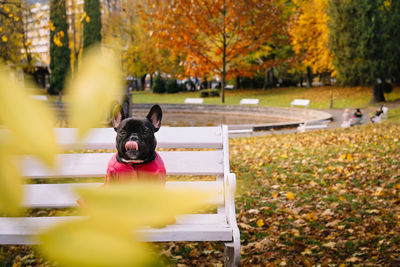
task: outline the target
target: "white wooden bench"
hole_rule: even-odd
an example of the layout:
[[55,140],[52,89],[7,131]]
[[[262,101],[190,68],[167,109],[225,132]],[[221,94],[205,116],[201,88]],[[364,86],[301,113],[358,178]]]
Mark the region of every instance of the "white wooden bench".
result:
[[241,98],[240,105],[258,105],[259,103],[259,99],[253,99],[243,98],[242,100]]
[[[144,237],[143,241],[154,242],[177,241],[219,241],[225,243],[225,266],[238,266],[240,261],[240,235],[236,220],[234,199],[236,187],[236,175],[230,172],[229,157],[228,130],[227,125],[219,127],[163,127],[156,134],[158,142],[158,148],[181,148],[190,150],[176,151],[158,151],[164,161],[168,175],[181,176],[192,175],[200,180],[192,181],[167,181],[166,188],[204,188],[211,189],[217,194],[212,201],[218,207],[216,213],[180,215],[176,217],[176,223],[159,229],[149,227],[140,231]],[[49,169],[36,159],[28,156],[21,156],[20,162],[23,175],[30,179],[42,179],[50,182],[45,184],[25,184],[23,205],[28,208],[52,208],[75,207],[77,198],[72,189],[77,186],[98,186],[102,183],[52,183],[52,178],[104,177],[108,161],[114,153],[69,153],[58,155],[56,160],[59,167],[53,170]],[[60,222],[76,218],[72,215],[63,217],[0,217],[0,244],[16,244],[21,245],[37,243],[36,236],[41,230]],[[88,138],[79,143],[80,148],[91,149],[115,149],[115,132],[112,128],[93,129]],[[60,144],[68,150],[76,144],[76,129],[55,129]],[[200,181],[201,176],[216,176],[214,181]],[[205,151],[192,150],[203,148],[213,149]]]
[[37,100],[46,101],[48,100],[47,96],[45,95],[31,95],[32,98]]
[[205,99],[201,98],[186,98],[184,102],[184,103],[189,104],[203,104],[203,100]]
[[314,121],[307,121],[299,125],[297,129],[298,129],[299,132],[304,132],[307,130],[311,130],[327,128],[330,121],[328,120],[318,120]]
[[234,89],[234,85],[226,85],[225,88],[226,89],[230,90]]
[[302,106],[306,108],[308,108],[310,103],[310,100],[306,99],[296,99],[292,101],[291,104],[292,109],[295,106]]

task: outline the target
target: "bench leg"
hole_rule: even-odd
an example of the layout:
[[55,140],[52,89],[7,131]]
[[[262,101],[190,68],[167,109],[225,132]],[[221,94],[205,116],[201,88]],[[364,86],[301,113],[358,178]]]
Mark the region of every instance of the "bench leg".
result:
[[231,243],[225,243],[224,256],[224,266],[227,267],[232,267],[239,266],[240,260],[240,246],[235,248],[235,246],[233,242],[229,242]]

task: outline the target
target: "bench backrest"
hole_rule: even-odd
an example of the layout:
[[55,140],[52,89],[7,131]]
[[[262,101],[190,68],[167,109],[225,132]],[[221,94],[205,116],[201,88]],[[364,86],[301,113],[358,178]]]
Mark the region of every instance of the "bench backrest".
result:
[[253,99],[243,98],[242,100],[241,98],[240,104],[245,104],[254,105],[258,105],[259,103],[259,99]]
[[184,102],[184,103],[191,104],[203,104],[203,98],[186,98]]
[[[167,188],[180,186],[211,189],[217,194],[212,203],[217,205],[219,211],[228,210],[224,198],[224,191],[229,171],[228,130],[226,126],[221,127],[165,127],[155,134],[158,141],[157,147],[164,149],[178,148],[191,150],[175,151],[159,151],[169,176],[195,176],[199,178],[194,181],[180,182],[167,182]],[[59,154],[56,159],[56,169],[50,169],[40,161],[30,156],[21,156],[19,163],[24,176],[30,179],[47,179],[51,182],[51,178],[71,178],[104,177],[109,160],[115,152],[103,153],[73,153]],[[42,184],[26,185],[24,205],[28,207],[65,207],[76,206],[76,197],[73,193],[73,187],[83,184],[67,183],[65,184]],[[111,128],[99,128],[92,130],[88,137],[78,144],[80,149],[115,149],[115,131]],[[68,128],[57,128],[55,133],[59,141],[65,149],[72,149],[76,144],[76,129]],[[216,176],[215,181],[201,181],[202,176]],[[98,186],[98,183],[88,183],[83,186]],[[192,149],[209,149],[200,151]]]
[[292,101],[291,104],[292,108],[294,106],[300,106],[309,107],[310,100],[306,99],[296,99]]

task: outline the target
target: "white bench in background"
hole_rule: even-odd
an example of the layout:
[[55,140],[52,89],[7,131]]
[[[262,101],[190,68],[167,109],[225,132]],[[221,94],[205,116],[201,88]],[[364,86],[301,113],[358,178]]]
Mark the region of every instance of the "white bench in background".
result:
[[328,120],[318,120],[314,121],[307,121],[302,124],[299,125],[297,129],[300,132],[304,132],[307,130],[311,130],[327,128],[330,121]]
[[226,85],[225,88],[226,89],[230,90],[234,89],[234,85]]
[[37,100],[46,101],[48,100],[47,96],[45,95],[31,95],[32,98]]
[[241,98],[240,105],[245,105],[243,104],[250,105],[258,105],[259,103],[259,99],[253,99],[243,98],[242,100]]
[[295,106],[305,106],[303,107],[308,108],[310,103],[310,100],[306,99],[296,99],[292,101],[291,104],[291,108],[293,108]]
[[203,104],[203,100],[205,99],[201,98],[186,98],[184,102],[184,103],[189,104]]
[[[153,228],[147,228],[141,231],[146,242],[184,241],[217,241],[225,243],[225,266],[238,266],[240,262],[240,235],[236,220],[235,207],[236,175],[230,172],[229,155],[228,130],[227,125],[218,127],[165,127],[155,134],[158,140],[157,148],[178,148],[189,149],[182,151],[160,151],[159,153],[163,159],[168,175],[180,176],[191,175],[198,177],[199,181],[167,181],[166,188],[183,188],[212,189],[217,196],[211,201],[218,207],[216,213],[202,214],[189,214],[177,216],[176,223],[159,229]],[[69,153],[58,155],[56,159],[58,169],[49,169],[39,161],[29,156],[23,156],[20,161],[22,174],[28,179],[45,179],[50,182],[46,184],[24,184],[24,206],[28,208],[50,208],[75,207],[77,198],[72,189],[77,186],[98,186],[102,183],[51,183],[52,178],[104,177],[108,161],[114,153]],[[72,216],[63,217],[0,217],[0,245],[22,245],[37,244],[36,236],[41,230],[63,221],[76,218]],[[110,128],[93,129],[89,137],[79,144],[80,148],[91,149],[106,149],[115,148],[115,131]],[[71,149],[76,142],[76,129],[59,128],[55,130],[58,139],[64,148]],[[200,181],[202,176],[216,176],[214,181]],[[213,149],[210,151],[196,151],[192,149]]]

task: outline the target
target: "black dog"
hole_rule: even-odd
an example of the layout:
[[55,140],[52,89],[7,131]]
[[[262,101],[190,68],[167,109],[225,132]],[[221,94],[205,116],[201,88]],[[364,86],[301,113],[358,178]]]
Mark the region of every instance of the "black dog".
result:
[[139,119],[127,118],[122,121],[122,114],[118,114],[114,121],[114,128],[117,133],[116,142],[117,153],[109,161],[105,183],[122,180],[127,178],[134,179],[146,178],[150,176],[154,177],[158,180],[165,182],[166,176],[166,172],[163,161],[159,155],[155,150],[157,143],[154,133],[160,130],[162,118],[162,111],[159,105],[153,105],[145,119]]

